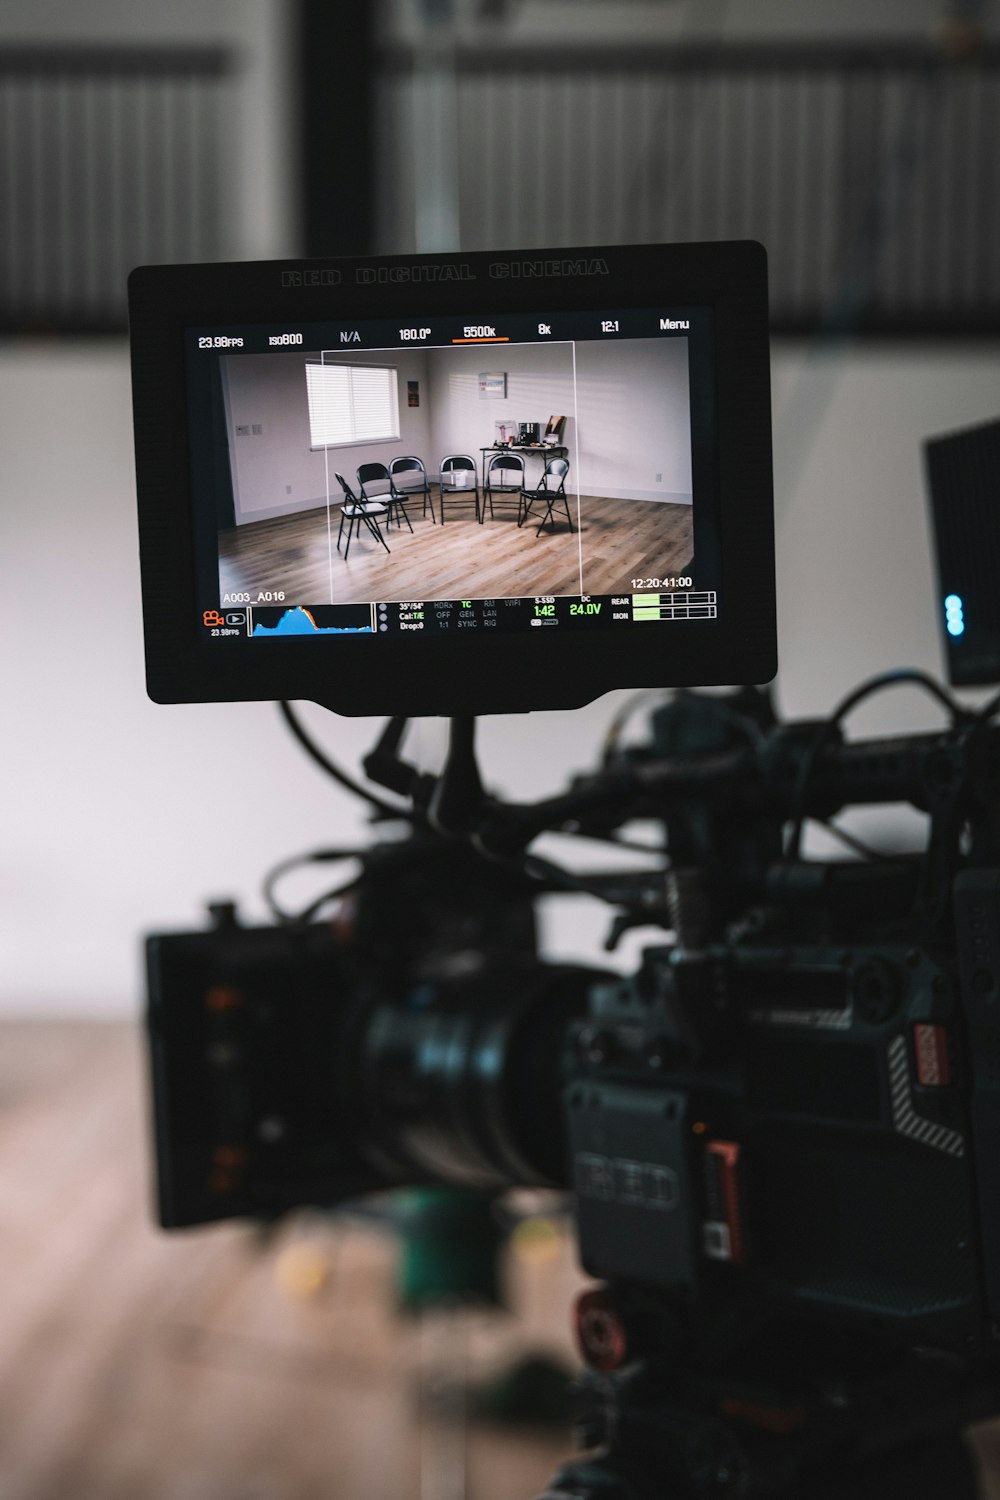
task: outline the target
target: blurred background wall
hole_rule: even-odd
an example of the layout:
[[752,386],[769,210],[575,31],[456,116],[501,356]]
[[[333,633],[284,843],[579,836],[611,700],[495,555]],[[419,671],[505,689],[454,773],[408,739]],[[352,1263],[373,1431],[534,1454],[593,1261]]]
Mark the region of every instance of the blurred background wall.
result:
[[[154,261],[755,235],[771,253],[781,707],[789,714],[819,714],[863,675],[901,664],[941,669],[920,448],[924,436],[996,417],[1000,408],[1000,34],[996,6],[944,8],[940,0],[588,0],[386,0],[379,6],[248,0],[62,0],[5,0],[0,12],[0,539],[5,578],[3,811],[0,844],[0,1010],[9,1015],[128,1015],[139,1005],[138,933],[196,920],[202,896],[234,895],[256,913],[259,874],[289,851],[364,837],[364,814],[300,756],[269,704],[157,708],[144,698],[123,280],[131,264]],[[481,740],[485,777],[497,790],[539,796],[590,760],[620,696],[574,714],[487,721]],[[550,915],[549,946],[563,955],[597,950],[603,914],[564,903]],[[376,727],[312,712],[309,721],[344,766],[353,766]],[[900,693],[864,708],[860,729],[932,723],[922,701]],[[430,762],[440,750],[438,725],[417,729],[417,752]]]

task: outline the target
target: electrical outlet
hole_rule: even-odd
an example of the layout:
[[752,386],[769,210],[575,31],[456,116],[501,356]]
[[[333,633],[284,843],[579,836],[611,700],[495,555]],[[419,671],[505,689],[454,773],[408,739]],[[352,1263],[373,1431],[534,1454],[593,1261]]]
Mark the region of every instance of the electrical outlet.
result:
[[245,436],[250,435],[250,429],[249,425],[243,424],[237,424],[235,430],[237,436]]
[[292,485],[286,485],[285,487],[287,496],[292,494]]
[[252,425],[252,431],[253,435],[262,435],[263,429],[262,424],[256,423]]
[[655,476],[655,482],[662,483],[662,477],[663,479],[662,473],[657,473]]

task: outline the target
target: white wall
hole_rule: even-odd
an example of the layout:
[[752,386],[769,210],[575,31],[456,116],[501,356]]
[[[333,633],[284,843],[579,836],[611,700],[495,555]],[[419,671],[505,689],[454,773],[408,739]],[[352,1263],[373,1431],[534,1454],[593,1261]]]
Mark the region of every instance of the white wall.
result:
[[[586,341],[576,344],[575,377],[572,346],[557,343],[516,346],[504,352],[503,346],[474,346],[428,352],[432,400],[432,439],[435,453],[467,452],[479,458],[479,449],[493,442],[496,421],[538,421],[543,429],[550,414],[566,414],[568,418],[563,440],[573,465],[569,482],[574,492],[629,498],[689,502],[691,489],[690,428],[686,339],[652,339],[603,343]],[[478,376],[483,371],[508,373],[507,400],[479,398]]]
[[[196,921],[201,897],[234,894],[260,910],[255,894],[261,872],[287,852],[364,835],[364,815],[295,748],[271,705],[156,707],[144,695],[135,534],[129,377],[123,345],[0,350],[0,550],[7,580],[3,656],[5,723],[0,801],[0,1009],[6,1013],[123,1013],[139,1005],[138,937],[142,930]],[[1000,350],[906,346],[837,351],[821,361],[797,347],[779,347],[774,355],[782,706],[793,715],[820,713],[865,674],[904,663],[941,670],[919,443],[925,435],[996,416],[1000,407]],[[591,761],[618,696],[576,713],[487,720],[480,738],[488,784],[514,796],[539,796]],[[864,706],[854,721],[860,731],[936,724],[936,711],[908,689]],[[376,725],[315,712],[309,718],[334,754],[351,766],[373,739]],[[605,913],[585,906],[555,923],[554,940],[562,953],[597,952]],[[434,723],[421,729],[417,748],[432,757],[442,732]]]
[[585,493],[615,497],[691,503],[691,443],[687,338],[667,338],[608,343],[588,341],[577,344],[577,375],[580,440],[580,490]]
[[[450,453],[469,453],[480,463],[480,448],[493,444],[496,422],[537,421],[543,427],[552,413],[569,415],[564,438],[572,456],[575,438],[572,346],[566,343],[513,346],[507,349],[500,345],[469,346],[428,351],[431,392],[433,460],[435,471],[443,457]],[[507,399],[479,398],[478,378],[480,372],[507,372]]]
[[[821,713],[863,676],[896,665],[919,665],[940,674],[944,672],[921,446],[922,438],[1000,417],[1000,348],[994,344],[934,347],[874,344],[820,351],[804,345],[781,345],[772,360],[782,703],[793,714]],[[918,694],[901,689],[857,711],[859,726],[937,724],[938,716]]]

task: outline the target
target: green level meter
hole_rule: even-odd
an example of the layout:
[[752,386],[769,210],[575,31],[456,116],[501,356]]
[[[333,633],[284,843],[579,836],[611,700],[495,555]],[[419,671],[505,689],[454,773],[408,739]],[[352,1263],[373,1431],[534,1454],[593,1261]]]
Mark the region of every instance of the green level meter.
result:
[[633,594],[632,599],[633,609],[647,608],[652,607],[659,608],[661,601],[660,594],[642,593],[640,594]]
[[632,616],[633,620],[657,620],[661,619],[661,610],[659,604],[654,607],[649,607],[641,608],[633,607]]

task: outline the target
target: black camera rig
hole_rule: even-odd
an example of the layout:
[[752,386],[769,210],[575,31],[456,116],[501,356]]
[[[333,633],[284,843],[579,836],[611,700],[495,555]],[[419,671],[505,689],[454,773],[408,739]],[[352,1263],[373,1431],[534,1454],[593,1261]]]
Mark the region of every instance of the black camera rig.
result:
[[[576,1318],[586,1371],[577,1398],[584,1457],[557,1475],[549,1495],[634,1500],[663,1496],[960,1497],[978,1492],[960,1429],[1000,1410],[1000,923],[1000,698],[971,713],[920,672],[874,678],[823,721],[777,723],[765,692],[679,693],[653,711],[645,744],[608,750],[601,766],[556,797],[530,805],[506,805],[481,791],[468,721],[456,721],[444,776],[422,776],[400,758],[404,721],[391,721],[365,767],[396,799],[360,787],[382,818],[408,817],[409,833],[362,851],[358,876],[295,916],[276,906],[276,926],[249,929],[219,906],[211,930],[149,939],[150,1011],[161,1221],[171,1227],[245,1214],[270,1219],[299,1204],[327,1205],[393,1184],[454,1183],[495,1193],[513,1185],[550,1184],[573,1191],[581,1261],[599,1284],[580,1299]],[[564,890],[600,895],[615,908],[611,942],[630,925],[664,929],[630,978],[541,961],[533,912],[539,894]],[[848,833],[846,858],[804,858],[802,827],[862,804],[908,804],[927,815],[926,847],[911,854],[868,848]],[[616,843],[636,818],[662,828],[654,871],[573,875],[528,852],[538,834],[555,829]],[[904,680],[932,690],[950,717],[940,732],[849,742],[842,724],[865,695]]]

